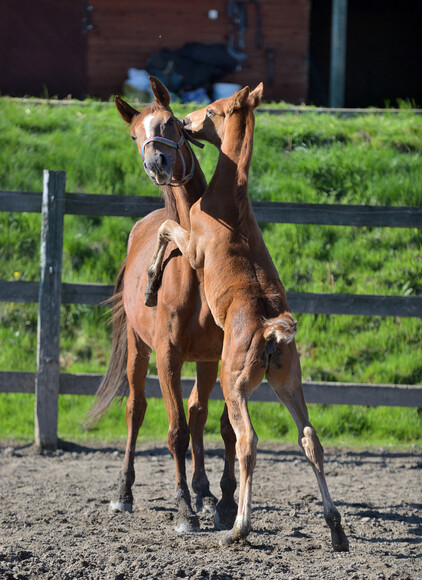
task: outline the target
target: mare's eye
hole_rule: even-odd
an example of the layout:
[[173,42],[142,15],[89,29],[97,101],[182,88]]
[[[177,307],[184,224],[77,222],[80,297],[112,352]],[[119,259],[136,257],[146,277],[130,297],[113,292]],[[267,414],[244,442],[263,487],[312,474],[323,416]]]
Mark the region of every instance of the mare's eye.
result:
[[136,135],[131,135],[131,139],[134,141],[138,140],[137,139]]

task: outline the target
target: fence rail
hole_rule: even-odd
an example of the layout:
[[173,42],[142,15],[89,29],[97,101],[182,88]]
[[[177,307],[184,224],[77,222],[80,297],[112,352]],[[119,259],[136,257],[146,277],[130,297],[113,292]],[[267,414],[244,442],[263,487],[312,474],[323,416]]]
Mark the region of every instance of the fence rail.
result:
[[[89,374],[59,374],[59,333],[60,307],[62,303],[98,305],[111,296],[113,286],[104,284],[75,284],[61,283],[61,263],[64,214],[85,215],[142,217],[162,206],[161,199],[154,197],[120,196],[96,194],[65,193],[65,173],[44,171],[44,192],[0,191],[0,211],[42,213],[40,282],[12,281],[0,280],[0,301],[11,302],[38,303],[38,328],[37,373],[0,371],[0,392],[36,393],[36,418],[35,443],[41,447],[55,447],[57,443],[57,403],[59,394],[95,394],[102,375]],[[422,207],[386,207],[265,202],[254,202],[253,207],[258,222],[380,227],[422,227]],[[305,313],[418,317],[422,317],[422,297],[288,292],[288,301],[293,312]],[[307,402],[335,404],[389,405],[422,407],[422,387],[410,385],[375,385],[348,383],[304,382],[304,389]],[[250,399],[262,401],[277,401],[276,397],[267,383],[263,383]],[[161,396],[157,377],[147,377],[147,396]],[[182,379],[183,395],[187,397],[193,385],[193,379]],[[216,385],[210,398],[222,399],[221,389]]]

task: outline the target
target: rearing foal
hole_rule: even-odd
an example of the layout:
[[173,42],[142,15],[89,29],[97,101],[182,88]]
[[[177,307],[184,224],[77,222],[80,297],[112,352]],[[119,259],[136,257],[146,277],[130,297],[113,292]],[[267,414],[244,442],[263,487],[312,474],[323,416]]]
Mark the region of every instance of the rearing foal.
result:
[[[191,207],[189,232],[174,221],[168,220],[160,227],[158,243],[148,271],[150,289],[160,275],[163,253],[168,242],[174,241],[195,270],[203,270],[205,294],[215,321],[224,331],[224,338],[220,379],[231,423],[236,435],[236,448],[240,469],[240,482],[238,511],[233,528],[224,535],[223,542],[228,544],[246,537],[251,530],[251,503],[252,479],[256,457],[257,438],[248,411],[248,397],[259,385],[265,375],[281,401],[287,406],[298,428],[299,443],[315,473],[323,499],[325,519],[331,530],[333,548],[338,551],[348,551],[348,541],[341,525],[341,517],[330,497],[323,470],[323,450],[315,431],[309,420],[303,393],[300,364],[295,342],[296,324],[288,308],[285,291],[265,244],[248,199],[247,183],[253,143],[254,119],[253,109],[260,103],[263,88],[261,83],[252,93],[247,86],[232,97],[219,100],[207,107],[188,115],[183,121],[186,128],[197,138],[211,142],[220,149],[219,158],[214,175],[201,199]],[[151,299],[149,288],[146,295],[147,301]]]

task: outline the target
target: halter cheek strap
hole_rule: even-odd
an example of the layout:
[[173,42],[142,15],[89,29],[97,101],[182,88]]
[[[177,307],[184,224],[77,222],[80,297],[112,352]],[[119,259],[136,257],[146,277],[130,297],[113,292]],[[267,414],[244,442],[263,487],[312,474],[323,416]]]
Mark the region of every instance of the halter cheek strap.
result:
[[183,170],[181,179],[179,180],[172,178],[168,185],[175,186],[183,185],[187,183],[192,177],[194,173],[195,167],[195,161],[193,153],[190,147],[188,147],[190,153],[191,159],[191,168],[189,172],[190,173],[186,173],[186,165],[181,149],[182,146],[185,142],[185,138],[183,134],[182,134],[178,142],[175,142],[160,136],[154,136],[147,139],[143,142],[141,150],[141,155],[144,165],[145,163],[145,155],[144,151],[147,144],[151,142],[157,142],[162,143],[168,146],[176,149],[179,155],[182,165]]

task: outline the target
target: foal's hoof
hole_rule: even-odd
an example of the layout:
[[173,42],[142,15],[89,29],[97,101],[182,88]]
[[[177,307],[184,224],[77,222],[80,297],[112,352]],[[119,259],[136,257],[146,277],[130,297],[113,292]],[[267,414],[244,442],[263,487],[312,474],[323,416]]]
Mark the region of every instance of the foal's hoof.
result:
[[145,292],[144,304],[148,307],[153,307],[157,306],[158,296],[158,291],[161,285],[161,280],[162,276],[156,277],[152,277],[148,276],[148,280]]
[[133,508],[132,504],[118,501],[111,501],[109,505],[110,510],[114,512],[125,512],[132,513],[133,509]]
[[145,293],[145,298],[144,302],[147,307],[153,307],[157,306],[158,296],[157,297],[157,292],[148,291],[148,287]]

